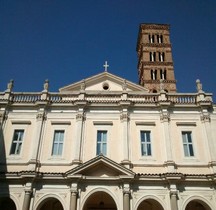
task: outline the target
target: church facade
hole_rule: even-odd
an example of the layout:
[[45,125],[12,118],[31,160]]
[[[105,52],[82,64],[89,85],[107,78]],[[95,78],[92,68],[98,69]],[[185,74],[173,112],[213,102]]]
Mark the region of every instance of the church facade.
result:
[[23,210],[144,210],[216,210],[216,106],[212,100],[212,94],[204,92],[200,81],[196,80],[197,93],[177,93],[169,34],[169,25],[163,24],[141,24],[137,44],[139,84],[134,83],[106,71],[61,88],[56,92],[49,92],[49,81],[45,81],[41,92],[13,92],[13,81],[9,82],[6,90],[0,93],[0,121],[1,125],[0,148],[0,209]]

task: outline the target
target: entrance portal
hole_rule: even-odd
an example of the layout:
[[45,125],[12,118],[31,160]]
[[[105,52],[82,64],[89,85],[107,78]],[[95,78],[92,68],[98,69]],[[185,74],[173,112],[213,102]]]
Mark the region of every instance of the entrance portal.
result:
[[194,200],[194,201],[189,202],[186,207],[185,210],[211,210],[209,206],[203,202],[198,200]]
[[104,192],[100,191],[91,195],[87,200],[83,208],[83,210],[117,210],[117,208],[115,202],[112,197],[108,194]]
[[137,209],[138,210],[148,209],[153,210],[164,210],[160,203],[157,201],[153,199],[149,199],[142,201]]
[[55,198],[49,198],[47,199],[43,202],[41,204],[37,209],[38,210],[63,210],[63,207],[60,201]]
[[3,197],[1,198],[0,199],[0,209],[3,210],[16,210],[16,206],[14,202],[11,198],[7,197]]

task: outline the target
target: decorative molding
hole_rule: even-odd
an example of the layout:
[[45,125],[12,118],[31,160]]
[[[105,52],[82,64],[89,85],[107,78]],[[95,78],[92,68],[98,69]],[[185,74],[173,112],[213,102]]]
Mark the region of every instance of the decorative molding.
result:
[[155,122],[151,121],[145,121],[147,122],[141,121],[137,121],[134,123],[138,126],[154,126],[157,124]]
[[196,122],[176,122],[176,125],[179,126],[196,126]]
[[113,122],[111,121],[93,121],[93,124],[96,125],[113,125]]
[[173,66],[173,62],[168,62],[164,61],[166,62],[152,61],[147,61],[143,62],[144,65],[157,66],[166,66],[170,65]]
[[31,121],[25,120],[27,121],[19,120],[12,120],[11,123],[14,124],[29,124],[27,125],[31,124]]
[[51,121],[51,124],[54,125],[71,125],[71,122],[69,121]]
[[165,24],[141,24],[140,27],[142,29],[152,29],[165,30],[169,30],[170,26],[171,25]]
[[165,47],[169,48],[170,47],[171,49],[171,44],[167,43],[142,43],[142,45],[141,43],[142,47],[157,47],[158,48],[159,47],[164,48]]

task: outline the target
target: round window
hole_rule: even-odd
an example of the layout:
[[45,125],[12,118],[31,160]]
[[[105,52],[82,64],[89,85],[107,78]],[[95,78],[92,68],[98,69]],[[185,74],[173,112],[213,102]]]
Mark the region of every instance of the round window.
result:
[[107,83],[103,83],[103,88],[104,90],[108,90],[109,88],[109,84]]

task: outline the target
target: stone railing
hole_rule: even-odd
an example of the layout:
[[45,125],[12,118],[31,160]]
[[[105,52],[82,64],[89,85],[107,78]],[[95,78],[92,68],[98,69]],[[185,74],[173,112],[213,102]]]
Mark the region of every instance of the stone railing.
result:
[[99,103],[115,103],[121,101],[121,96],[120,94],[118,95],[86,95],[85,100],[86,100],[92,103],[96,102]]
[[185,104],[193,104],[197,102],[197,94],[185,94],[179,93],[177,94],[167,94],[167,100],[174,103]]
[[6,93],[0,93],[0,101],[8,101],[11,103],[33,103],[37,102],[42,101],[53,103],[72,103],[78,101],[85,101],[91,103],[117,103],[121,101],[129,101],[133,103],[141,104],[148,103],[160,103],[161,101],[170,102],[174,104],[196,104],[201,101],[202,102],[212,102],[212,95],[210,94],[202,93],[200,96],[200,93],[192,93],[188,94],[180,93],[146,93],[138,92],[140,93],[129,92],[125,93],[123,92],[103,94],[82,92],[79,92],[71,94],[63,93],[39,92],[34,93],[16,92],[15,93],[11,92],[10,94]]
[[41,99],[41,93],[13,93],[9,96],[11,96],[10,99],[13,102],[33,102],[40,101]]
[[151,103],[158,102],[159,96],[158,94],[144,94],[142,95],[128,95],[128,99],[127,97],[128,100],[133,102],[136,103]]

